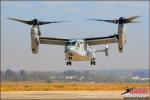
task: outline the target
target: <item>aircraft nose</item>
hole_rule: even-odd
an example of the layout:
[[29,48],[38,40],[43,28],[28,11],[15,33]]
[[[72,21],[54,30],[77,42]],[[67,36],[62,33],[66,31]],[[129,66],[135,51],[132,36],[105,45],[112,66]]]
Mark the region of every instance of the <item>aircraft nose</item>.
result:
[[75,49],[72,47],[70,47],[69,50],[71,50],[71,51]]
[[67,47],[66,50],[66,52],[73,53],[75,52],[74,47]]
[[74,52],[74,48],[72,47],[70,47],[69,50],[72,54]]

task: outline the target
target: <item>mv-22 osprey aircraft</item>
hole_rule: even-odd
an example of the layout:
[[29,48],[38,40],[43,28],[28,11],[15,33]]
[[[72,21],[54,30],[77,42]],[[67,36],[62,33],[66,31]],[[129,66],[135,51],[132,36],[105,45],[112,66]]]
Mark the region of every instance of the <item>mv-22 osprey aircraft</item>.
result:
[[[91,19],[87,19],[90,20],[107,22],[111,23],[118,24],[118,33],[116,34],[104,37],[94,37],[79,39],[69,39],[61,38],[43,37],[41,36],[40,27],[38,26],[42,25],[54,23],[64,22],[66,21],[60,21],[48,22],[40,21],[37,19],[35,19],[28,21],[12,18],[7,18],[9,19],[17,21],[30,25],[32,25],[31,32],[31,45],[32,53],[37,55],[38,51],[39,44],[43,44],[60,45],[64,45],[65,47],[65,55],[66,65],[72,65],[72,61],[90,61],[91,66],[96,64],[96,52],[105,52],[105,55],[108,56],[109,47],[108,44],[114,43],[118,43],[118,48],[119,52],[123,52],[123,50],[126,40],[126,29],[125,24],[132,23],[139,23],[136,21],[132,21],[135,19],[139,17],[140,16],[134,16],[128,18],[120,17],[119,19],[109,20]],[[106,44],[105,49],[103,50],[98,50],[92,49],[89,47],[95,45],[99,45],[102,44]]]

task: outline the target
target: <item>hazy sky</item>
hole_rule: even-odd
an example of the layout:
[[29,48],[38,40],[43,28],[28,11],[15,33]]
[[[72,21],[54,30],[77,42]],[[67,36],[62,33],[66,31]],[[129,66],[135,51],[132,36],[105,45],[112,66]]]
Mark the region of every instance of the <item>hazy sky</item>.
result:
[[[95,70],[108,69],[128,69],[149,68],[149,5],[149,1],[121,1],[123,2],[115,1],[106,1],[108,2],[100,1],[78,1],[80,2],[74,1],[69,2],[67,1],[57,2],[51,1],[20,1],[22,2],[14,1],[2,1],[1,4],[1,66],[2,70],[10,68],[14,70],[18,70],[22,69],[29,70],[64,70],[75,69],[84,70],[91,69]],[[117,25],[109,23],[97,22],[85,20],[89,18],[110,19],[118,18],[122,16],[125,17],[136,15],[142,16],[138,20],[142,23],[135,24],[127,24],[128,33],[127,36],[127,41],[124,49],[124,53],[119,53],[117,44],[110,45],[110,52],[109,57],[105,57],[105,53],[97,53],[96,58],[96,67],[90,65],[90,62],[73,62],[73,66],[66,66],[64,52],[64,46],[44,45],[39,45],[39,52],[36,56],[31,53],[30,32],[31,26],[16,22],[6,19],[8,17],[21,18],[19,19],[31,20],[35,18],[45,21],[59,21],[57,20],[73,21],[71,22],[63,23],[46,25],[41,27],[42,36],[57,37],[68,38],[91,37],[106,36],[117,32]],[[98,46],[94,46],[91,48],[103,49],[106,45],[99,45]]]

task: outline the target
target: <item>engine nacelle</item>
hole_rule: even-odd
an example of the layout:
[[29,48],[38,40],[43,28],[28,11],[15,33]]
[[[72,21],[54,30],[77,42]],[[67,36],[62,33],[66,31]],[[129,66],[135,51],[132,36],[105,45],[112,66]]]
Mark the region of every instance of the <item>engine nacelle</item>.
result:
[[126,26],[125,28],[124,24],[119,24],[118,33],[118,50],[119,52],[123,52],[123,50],[126,40]]
[[119,36],[118,41],[118,50],[119,52],[123,52],[124,47],[126,40],[126,33],[123,33],[119,34],[118,38]]
[[107,44],[105,47],[105,56],[108,56],[109,54],[109,46]]
[[31,31],[31,49],[33,54],[37,54],[38,52],[39,45],[40,41],[39,43],[39,37],[38,33],[37,28],[32,28]]
[[33,54],[37,54],[38,53],[39,43],[39,38],[34,38],[33,40],[32,38],[31,46],[32,52]]

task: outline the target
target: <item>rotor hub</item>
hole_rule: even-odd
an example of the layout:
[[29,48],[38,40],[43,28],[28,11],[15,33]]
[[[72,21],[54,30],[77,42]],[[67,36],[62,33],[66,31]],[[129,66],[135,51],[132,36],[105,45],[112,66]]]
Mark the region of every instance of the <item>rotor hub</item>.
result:
[[31,24],[35,25],[39,25],[40,23],[38,19],[33,19],[32,21],[33,23]]

